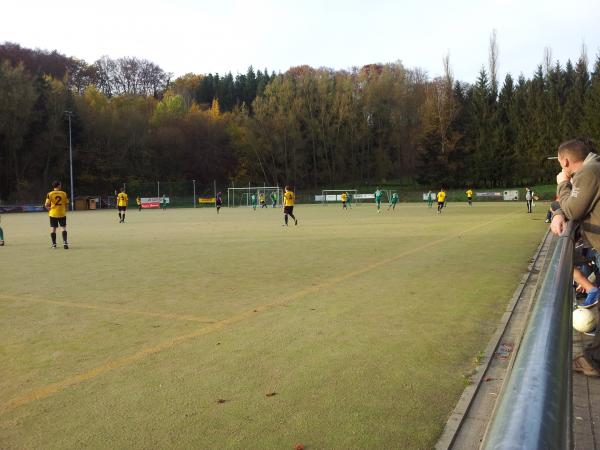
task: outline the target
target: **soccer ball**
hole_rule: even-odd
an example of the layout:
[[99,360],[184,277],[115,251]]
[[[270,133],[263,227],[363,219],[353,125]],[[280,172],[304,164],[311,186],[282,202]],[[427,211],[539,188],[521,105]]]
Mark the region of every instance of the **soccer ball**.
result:
[[573,311],[573,328],[578,331],[584,333],[589,332],[595,329],[596,325],[596,319],[594,314],[591,310],[579,308]]

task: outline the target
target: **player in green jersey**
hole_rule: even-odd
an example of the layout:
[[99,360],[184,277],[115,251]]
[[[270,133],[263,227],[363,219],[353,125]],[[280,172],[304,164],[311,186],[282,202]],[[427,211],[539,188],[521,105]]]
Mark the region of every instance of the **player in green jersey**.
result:
[[388,207],[388,211],[391,207],[393,211],[394,210],[399,198],[397,193],[395,191],[392,195],[390,204]]
[[433,194],[431,190],[430,189],[427,195],[427,203],[429,208],[431,208],[433,203]]
[[377,207],[377,212],[380,213],[381,204],[383,193],[378,187],[374,194]]

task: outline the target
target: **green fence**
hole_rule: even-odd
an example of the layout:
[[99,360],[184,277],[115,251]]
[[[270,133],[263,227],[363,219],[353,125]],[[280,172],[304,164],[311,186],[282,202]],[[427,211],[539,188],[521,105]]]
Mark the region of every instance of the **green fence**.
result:
[[[130,199],[129,207],[135,207],[135,197],[162,197],[163,194],[169,198],[171,207],[214,207],[214,203],[198,203],[199,198],[215,198],[215,189],[223,195],[224,206],[228,205],[227,200],[228,187],[234,186],[219,185],[215,186],[214,182],[202,184],[194,180],[176,181],[150,181],[130,180],[122,186],[107,185],[102,192],[85,193],[91,197],[102,197],[102,207],[115,207],[116,193],[121,187],[125,187]],[[398,192],[399,202],[423,202],[423,195],[428,190],[405,186],[383,185],[379,188],[384,192],[383,202],[389,202],[389,198],[393,192]],[[513,188],[479,189],[475,186],[473,202],[486,201],[503,201],[503,197],[479,197],[476,193],[487,192],[502,192],[506,190],[516,190],[519,194],[519,201],[524,201],[525,195],[524,187]],[[323,188],[317,189],[295,189],[296,203],[303,204],[321,203],[314,199],[322,194]],[[531,186],[540,201],[554,201],[556,187],[552,185]],[[447,202],[466,202],[466,189],[455,189],[447,190]],[[376,191],[377,186],[342,186],[330,186],[326,188],[356,190],[359,194],[372,193]],[[352,199],[352,203],[356,204],[365,203],[372,203],[373,199],[366,199],[358,201]],[[432,191],[434,200],[438,189]],[[267,203],[270,204],[270,200],[267,196]]]

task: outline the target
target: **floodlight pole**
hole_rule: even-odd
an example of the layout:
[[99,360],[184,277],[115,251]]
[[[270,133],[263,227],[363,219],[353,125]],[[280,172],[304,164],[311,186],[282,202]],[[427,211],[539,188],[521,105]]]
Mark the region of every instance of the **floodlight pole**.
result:
[[193,179],[193,203],[195,209],[196,207],[196,183],[195,185],[196,181],[197,180]]
[[72,111],[65,111],[68,117],[69,129],[69,150],[70,172],[70,187],[71,193],[70,191],[71,201],[71,211],[74,211],[74,199],[75,195],[74,190],[73,165],[72,148],[72,132],[71,121]]

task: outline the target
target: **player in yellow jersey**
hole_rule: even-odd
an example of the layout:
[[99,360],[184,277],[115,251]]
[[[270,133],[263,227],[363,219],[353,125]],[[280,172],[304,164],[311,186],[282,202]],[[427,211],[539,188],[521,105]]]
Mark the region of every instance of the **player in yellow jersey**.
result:
[[468,188],[468,190],[466,192],[468,203],[469,206],[472,206],[472,202],[473,192],[471,188]]
[[117,203],[119,219],[119,223],[124,223],[125,221],[125,216],[128,203],[128,196],[125,192],[125,188],[121,188],[120,192],[117,196]]
[[347,209],[347,204],[348,196],[346,192],[344,192],[341,194],[341,198],[342,204],[343,209]]
[[446,193],[444,189],[443,188],[438,192],[437,196],[437,200],[438,204],[437,211],[438,214],[441,213],[442,209],[444,206],[446,198]]
[[142,209],[142,204],[140,196],[137,196],[136,201],[137,207],[138,205],[138,210],[141,211]]
[[265,194],[263,192],[259,192],[259,201],[261,208],[265,208],[267,207],[265,198]]
[[285,192],[283,196],[284,214],[284,218],[285,224],[282,226],[288,226],[288,215],[294,219],[296,226],[298,223],[298,221],[293,214],[293,209],[295,201],[295,197],[294,193],[290,190],[289,186],[285,186]]
[[53,190],[46,195],[45,207],[49,213],[52,247],[53,249],[57,248],[56,241],[56,229],[60,226],[62,231],[63,245],[63,249],[68,249],[67,233],[66,226],[66,211],[68,204],[67,194],[61,190],[61,184],[58,180],[52,183]]

